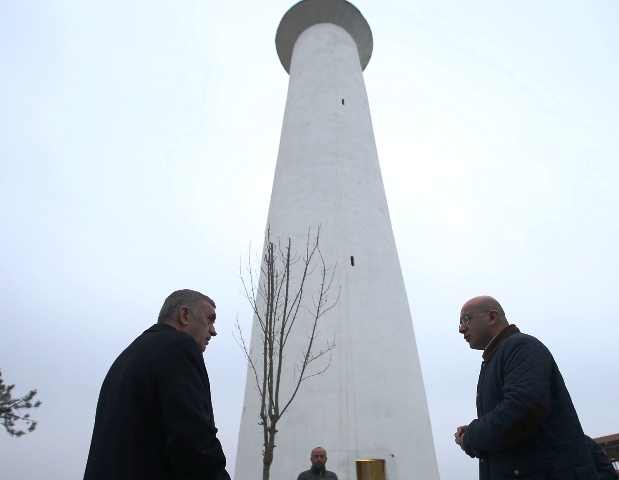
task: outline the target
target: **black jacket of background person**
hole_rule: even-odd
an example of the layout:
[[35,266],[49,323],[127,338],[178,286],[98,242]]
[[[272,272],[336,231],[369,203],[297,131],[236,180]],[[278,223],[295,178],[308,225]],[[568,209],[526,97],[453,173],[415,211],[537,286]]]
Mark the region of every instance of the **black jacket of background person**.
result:
[[103,383],[98,402],[94,428],[84,480],[231,480],[225,469],[226,461],[220,442],[217,440],[211,401],[209,381],[200,347],[193,337],[166,324],[155,324],[136,339],[114,362]]
[[303,472],[298,476],[297,480],[304,480],[323,479],[327,480],[329,479],[336,480],[338,479],[337,475],[333,472],[328,471],[325,467],[319,469],[313,466],[308,470]]

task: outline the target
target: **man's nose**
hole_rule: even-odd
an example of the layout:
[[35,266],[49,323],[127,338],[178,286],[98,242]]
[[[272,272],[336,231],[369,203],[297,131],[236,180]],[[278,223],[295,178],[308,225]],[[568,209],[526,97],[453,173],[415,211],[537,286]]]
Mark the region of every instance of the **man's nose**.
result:
[[214,326],[211,326],[210,331],[209,329],[209,333],[212,335],[210,336],[217,336],[217,334],[216,330]]
[[466,324],[460,324],[459,327],[459,331],[460,333],[464,333],[467,329],[468,328]]

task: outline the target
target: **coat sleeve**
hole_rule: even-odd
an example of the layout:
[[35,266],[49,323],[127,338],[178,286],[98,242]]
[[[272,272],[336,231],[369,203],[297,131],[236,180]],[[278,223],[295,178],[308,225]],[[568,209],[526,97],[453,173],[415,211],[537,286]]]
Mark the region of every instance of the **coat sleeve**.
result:
[[157,381],[158,395],[163,418],[166,439],[165,452],[174,476],[177,480],[231,480],[225,469],[226,460],[220,443],[216,436],[217,430],[214,424],[209,384],[202,354],[196,342],[191,336],[184,334],[176,337],[164,354],[158,360],[158,376]]
[[[504,377],[499,399],[482,397],[484,402],[499,402],[494,409],[472,422],[468,427],[464,436],[464,446],[467,453],[475,452],[475,454],[498,451],[521,442],[534,435],[543,421],[550,414],[550,404],[553,361],[552,357],[543,345],[522,339],[510,346],[503,359],[502,372]],[[486,379],[486,381],[495,381],[495,379]]]

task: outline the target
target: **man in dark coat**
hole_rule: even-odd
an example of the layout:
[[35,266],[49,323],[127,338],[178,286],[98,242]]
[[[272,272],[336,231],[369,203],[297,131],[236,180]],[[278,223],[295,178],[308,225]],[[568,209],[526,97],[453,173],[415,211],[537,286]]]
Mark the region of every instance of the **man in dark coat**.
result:
[[204,362],[203,353],[210,339],[217,334],[214,325],[216,315],[214,302],[208,297],[192,290],[180,290],[171,294],[164,303],[157,323],[142,334],[115,360],[103,383],[98,402],[94,428],[84,480],[231,480],[225,469],[226,461],[220,442],[217,437],[211,401],[209,381]]
[[477,419],[466,425],[458,427],[455,434],[456,442],[469,456],[479,458],[480,480],[513,478],[567,480],[597,480],[597,475],[577,414],[558,368],[549,350],[534,337],[521,333],[515,325],[509,325],[502,307],[493,297],[475,297],[462,307],[459,330],[472,349],[483,350],[483,360],[477,388]]
[[327,455],[325,449],[321,447],[317,447],[312,450],[310,458],[312,465],[310,469],[299,474],[297,480],[329,479],[336,480],[338,479],[337,475],[330,471],[326,470]]

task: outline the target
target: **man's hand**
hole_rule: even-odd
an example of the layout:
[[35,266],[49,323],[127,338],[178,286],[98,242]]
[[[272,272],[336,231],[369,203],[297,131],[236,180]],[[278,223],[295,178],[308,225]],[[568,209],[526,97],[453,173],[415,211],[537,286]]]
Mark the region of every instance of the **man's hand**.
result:
[[455,441],[461,448],[464,452],[464,446],[463,441],[465,432],[468,426],[469,425],[458,426],[454,435],[455,439]]

